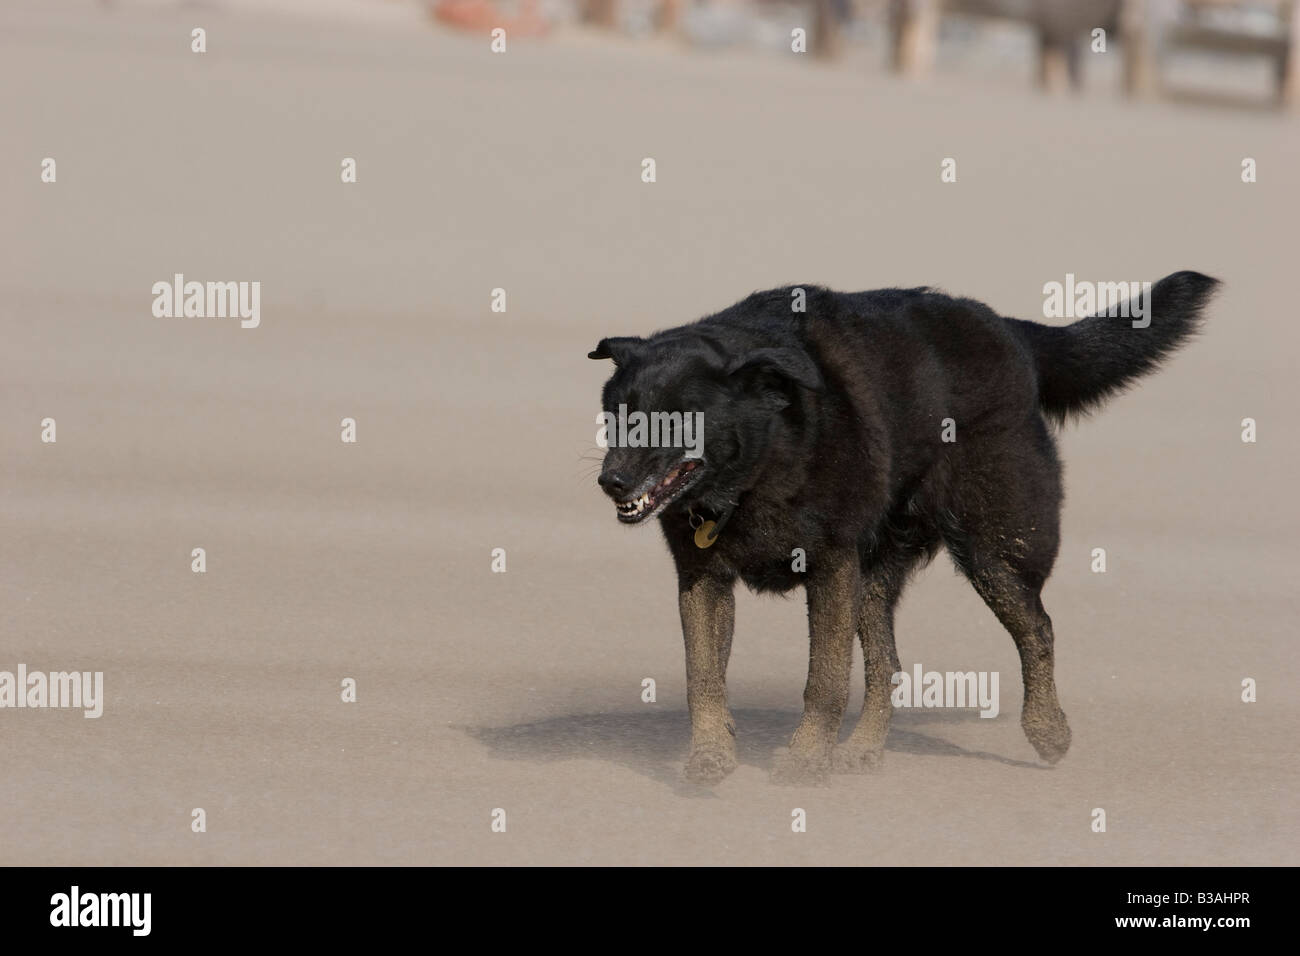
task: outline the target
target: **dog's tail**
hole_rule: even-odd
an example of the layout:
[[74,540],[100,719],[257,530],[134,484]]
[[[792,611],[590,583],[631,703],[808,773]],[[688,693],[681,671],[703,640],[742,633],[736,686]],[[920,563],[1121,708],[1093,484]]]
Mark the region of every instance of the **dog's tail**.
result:
[[1009,320],[1033,353],[1037,371],[1040,404],[1045,414],[1058,421],[1094,410],[1107,398],[1125,388],[1140,376],[1159,367],[1163,360],[1197,331],[1202,311],[1220,282],[1194,271],[1182,271],[1165,277],[1151,287],[1144,304],[1134,297],[1127,310],[1113,308],[1059,328],[1025,320]]

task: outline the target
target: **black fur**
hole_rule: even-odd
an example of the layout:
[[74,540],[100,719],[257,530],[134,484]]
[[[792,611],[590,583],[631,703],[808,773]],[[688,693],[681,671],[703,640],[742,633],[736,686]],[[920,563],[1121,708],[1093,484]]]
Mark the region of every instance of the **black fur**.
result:
[[[1056,556],[1062,481],[1048,421],[1087,411],[1155,366],[1190,335],[1217,282],[1196,272],[1179,272],[1152,287],[1149,328],[1134,328],[1128,318],[1090,317],[1061,328],[999,316],[981,303],[921,289],[842,293],[805,285],[806,312],[793,312],[796,286],[757,293],[716,315],[645,338],[604,339],[589,357],[614,359],[617,367],[603,390],[604,407],[704,413],[703,459],[655,510],[679,573],[690,657],[692,627],[721,629],[725,623],[687,620],[709,612],[687,598],[704,581],[716,596],[740,579],[756,590],[782,592],[807,583],[811,607],[815,587],[855,589],[834,599],[851,602],[868,658],[868,706],[879,708],[882,690],[871,686],[896,665],[891,613],[908,575],[944,546],[1018,642],[1026,681],[1025,730],[1047,760],[1059,759],[1070,739],[1051,679],[1051,627],[1038,597]],[[681,464],[681,449],[610,447],[600,482],[616,500],[639,494]],[[804,747],[807,766],[825,768],[827,718],[811,670],[804,722],[816,704],[816,746]],[[831,709],[839,697],[843,635],[829,640],[828,665]],[[709,548],[696,547],[693,527],[706,519],[725,524]],[[861,763],[884,746],[878,727],[861,738]],[[727,746],[700,728],[693,702],[697,750]],[[844,554],[857,555],[852,578],[843,576]],[[730,625],[725,638],[716,637],[723,673]],[[795,570],[794,548],[806,553],[807,570]],[[947,418],[955,425],[955,442],[942,441]],[[707,767],[695,775],[708,779],[720,775]]]
[[1010,320],[1034,353],[1039,383],[1039,399],[1045,413],[1059,422],[1071,415],[1091,411],[1108,398],[1158,366],[1164,358],[1196,332],[1202,309],[1218,282],[1200,273],[1185,271],[1168,276],[1152,286],[1148,309],[1164,317],[1164,321],[1141,330],[1142,335],[1127,335],[1124,331],[1132,329],[1129,319],[1103,315],[1089,317],[1062,328],[1021,320]]

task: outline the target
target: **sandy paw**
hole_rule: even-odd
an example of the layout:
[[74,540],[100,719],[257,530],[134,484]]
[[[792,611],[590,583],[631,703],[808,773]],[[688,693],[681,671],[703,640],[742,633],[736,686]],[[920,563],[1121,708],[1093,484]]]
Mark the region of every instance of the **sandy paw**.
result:
[[788,786],[819,784],[825,783],[831,769],[831,761],[829,753],[820,753],[812,754],[786,749],[778,750],[774,758],[771,773],[771,779],[774,784]]
[[684,769],[684,777],[693,782],[708,785],[716,784],[733,771],[738,764],[734,753],[726,749],[705,747],[692,751]]
[[872,749],[847,744],[838,746],[832,751],[831,766],[832,772],[846,774],[860,774],[869,773],[882,769],[884,758],[884,747]]
[[1027,710],[1022,715],[1022,728],[1028,740],[1034,747],[1041,759],[1050,764],[1056,764],[1069,749],[1072,737],[1064,714],[1059,708],[1047,715],[1041,715]]

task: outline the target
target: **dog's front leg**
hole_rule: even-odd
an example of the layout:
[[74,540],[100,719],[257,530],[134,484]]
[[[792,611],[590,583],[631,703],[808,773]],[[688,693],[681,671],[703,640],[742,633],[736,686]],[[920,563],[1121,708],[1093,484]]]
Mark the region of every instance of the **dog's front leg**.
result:
[[811,569],[806,586],[808,602],[810,637],[809,671],[804,693],[804,712],[787,752],[779,754],[773,766],[773,779],[780,783],[806,783],[821,780],[830,769],[832,753],[848,699],[853,646],[857,625],[860,584],[859,560],[855,550],[846,549],[824,555]]
[[704,575],[688,578],[684,576],[679,580],[679,604],[685,643],[688,704],[692,727],[691,752],[684,772],[688,779],[709,784],[718,782],[736,768],[735,728],[726,701],[725,676],[734,626],[734,595],[732,582]]

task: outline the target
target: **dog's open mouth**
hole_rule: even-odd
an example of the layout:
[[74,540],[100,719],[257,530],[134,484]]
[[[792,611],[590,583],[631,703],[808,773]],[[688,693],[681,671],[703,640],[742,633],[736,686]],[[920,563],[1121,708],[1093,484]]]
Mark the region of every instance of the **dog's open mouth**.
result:
[[698,459],[686,459],[673,467],[660,479],[637,497],[616,503],[618,519],[625,523],[637,523],[646,519],[680,496],[701,475],[703,462]]

